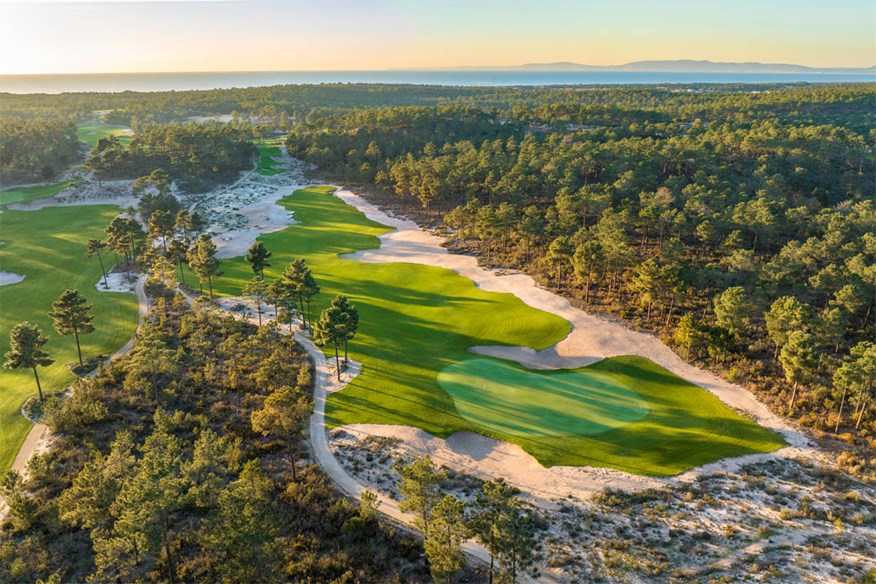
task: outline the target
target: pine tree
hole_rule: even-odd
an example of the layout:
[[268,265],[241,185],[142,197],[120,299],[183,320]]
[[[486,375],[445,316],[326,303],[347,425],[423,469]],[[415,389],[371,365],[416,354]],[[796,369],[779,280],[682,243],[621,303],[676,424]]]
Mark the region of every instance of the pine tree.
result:
[[245,257],[245,259],[250,265],[253,272],[258,275],[264,278],[264,269],[271,266],[270,262],[267,260],[271,257],[272,253],[266,249],[264,245],[261,241],[253,243]]
[[293,474],[293,480],[297,482],[296,462],[298,455],[299,442],[307,425],[312,409],[312,404],[309,398],[301,389],[288,386],[282,386],[270,394],[265,400],[262,408],[252,412],[250,419],[253,430],[267,436],[272,435],[286,442],[289,453],[289,460]]
[[399,475],[401,479],[397,486],[404,498],[399,504],[399,508],[403,511],[414,515],[414,525],[423,532],[425,538],[428,539],[430,532],[431,520],[434,509],[441,499],[440,481],[444,478],[443,473],[436,472],[431,458],[427,456],[415,460],[407,465],[397,464],[392,467]]
[[335,351],[337,380],[340,382],[340,364],[339,347],[346,337],[346,321],[347,315],[340,310],[337,306],[330,306],[322,312],[313,329],[313,340],[317,345],[322,346],[332,345]]
[[817,358],[814,351],[815,341],[814,336],[802,331],[793,331],[787,336],[787,341],[782,348],[779,356],[779,360],[784,370],[787,381],[793,384],[792,394],[786,415],[790,414],[793,409],[797,396],[799,384],[804,383],[810,378],[817,364]]
[[86,250],[86,257],[92,257],[96,255],[98,257],[103,277],[105,290],[108,288],[107,276],[102,257],[101,251],[107,247],[107,243],[99,239],[89,239]]
[[209,294],[211,299],[213,298],[212,279],[213,275],[215,274],[220,262],[216,256],[218,250],[208,234],[202,234],[198,240],[188,252],[188,262],[202,284],[205,280],[209,287]]
[[263,300],[267,291],[267,286],[261,276],[257,276],[248,281],[242,291],[243,295],[255,298],[257,303],[257,314],[259,326],[262,326],[262,313],[263,315],[262,304]]
[[435,582],[444,582],[450,584],[453,575],[461,570],[465,565],[465,559],[461,546],[467,535],[467,531],[464,519],[465,503],[448,494],[436,504],[432,512],[428,538],[424,542],[425,555],[430,567],[430,572]]
[[43,348],[49,339],[43,336],[43,333],[37,325],[25,321],[14,326],[9,333],[9,349],[6,353],[6,359],[2,365],[8,369],[33,369],[33,375],[37,383],[37,390],[40,395],[40,401],[43,401],[43,389],[40,383],[40,377],[35,369],[40,366],[45,367],[55,362]]
[[76,342],[79,364],[83,364],[79,335],[91,334],[95,329],[92,323],[94,317],[91,313],[92,305],[88,304],[86,299],[76,290],[68,289],[60,295],[58,299],[53,303],[53,310],[47,314],[53,319],[55,330],[62,335],[68,335],[73,334]]

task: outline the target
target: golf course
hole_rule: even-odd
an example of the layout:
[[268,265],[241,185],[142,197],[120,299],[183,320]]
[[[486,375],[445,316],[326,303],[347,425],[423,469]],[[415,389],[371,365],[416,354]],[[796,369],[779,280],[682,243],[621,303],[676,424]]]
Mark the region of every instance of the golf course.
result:
[[[293,212],[298,224],[259,238],[273,254],[266,278],[276,278],[293,258],[304,257],[322,289],[313,306],[314,316],[338,293],[346,294],[360,311],[359,334],[350,344],[350,357],[363,364],[363,372],[341,391],[330,394],[326,408],[327,425],[335,427],[356,423],[411,425],[443,438],[463,429],[519,445],[544,465],[591,465],[651,476],[669,476],[721,458],[772,451],[785,445],[781,437],[729,409],[714,395],[644,358],[629,356],[609,358],[583,368],[555,371],[532,371],[506,361],[475,356],[467,348],[478,345],[524,345],[540,351],[566,337],[571,327],[565,319],[526,305],[514,295],[483,291],[451,270],[411,263],[375,264],[340,258],[342,254],[379,247],[378,235],[391,231],[332,195],[332,187],[310,187],[285,198],[279,202]],[[224,261],[214,285],[219,294],[238,295],[253,273],[242,257]]]
[[[84,256],[88,239],[105,237],[104,228],[119,211],[115,206],[50,207],[36,211],[12,211],[5,208],[7,204],[27,201],[50,196],[62,190],[67,183],[11,189],[0,193],[0,227],[3,241],[0,270],[26,276],[21,282],[0,287],[0,354],[9,350],[9,332],[18,322],[27,321],[39,325],[49,340],[45,347],[55,361],[51,366],[38,368],[44,392],[51,393],[64,388],[75,379],[67,365],[76,361],[76,346],[73,336],[57,335],[48,314],[54,301],[66,288],[79,289],[93,307],[95,332],[81,337],[83,358],[112,353],[130,339],[136,326],[137,310],[135,295],[97,291],[95,285],[101,276],[101,270],[97,259]],[[9,468],[31,425],[18,411],[26,399],[37,392],[32,370],[12,370],[3,368],[0,374],[0,474]],[[115,262],[111,255],[104,258],[107,268]]]

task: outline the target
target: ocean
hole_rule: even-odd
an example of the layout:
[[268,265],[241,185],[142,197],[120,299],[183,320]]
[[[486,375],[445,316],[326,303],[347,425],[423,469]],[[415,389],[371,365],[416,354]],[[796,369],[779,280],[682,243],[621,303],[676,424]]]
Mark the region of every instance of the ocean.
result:
[[100,92],[194,90],[291,84],[356,83],[407,84],[461,86],[521,86],[725,83],[794,83],[875,82],[876,76],[839,74],[717,73],[599,72],[484,71],[462,70],[422,71],[405,70],[399,71],[230,72],[33,75],[0,75],[0,92],[24,94],[29,93]]

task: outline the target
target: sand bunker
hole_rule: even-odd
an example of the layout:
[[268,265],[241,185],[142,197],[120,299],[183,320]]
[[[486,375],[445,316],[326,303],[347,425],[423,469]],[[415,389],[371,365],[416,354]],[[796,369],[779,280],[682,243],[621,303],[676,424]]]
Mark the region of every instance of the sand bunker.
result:
[[24,280],[26,276],[22,275],[13,273],[12,272],[0,271],[0,286],[15,284],[20,282]]
[[106,286],[102,275],[96,283],[95,287],[99,292],[136,293],[137,274],[135,273],[130,276],[124,272],[113,271],[106,275]]

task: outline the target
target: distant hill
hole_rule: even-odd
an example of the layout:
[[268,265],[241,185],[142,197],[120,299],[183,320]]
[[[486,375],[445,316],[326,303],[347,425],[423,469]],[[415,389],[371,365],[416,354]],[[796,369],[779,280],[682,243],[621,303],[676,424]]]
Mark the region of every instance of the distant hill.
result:
[[790,64],[774,64],[754,62],[714,62],[706,60],[664,60],[660,61],[638,61],[616,66],[603,66],[580,64],[571,62],[533,63],[511,66],[478,66],[433,68],[445,70],[487,70],[502,71],[603,72],[617,71],[632,72],[712,73],[784,73],[793,74],[797,73],[818,74],[876,74],[876,65],[864,68],[853,68],[841,67],[819,68]]

